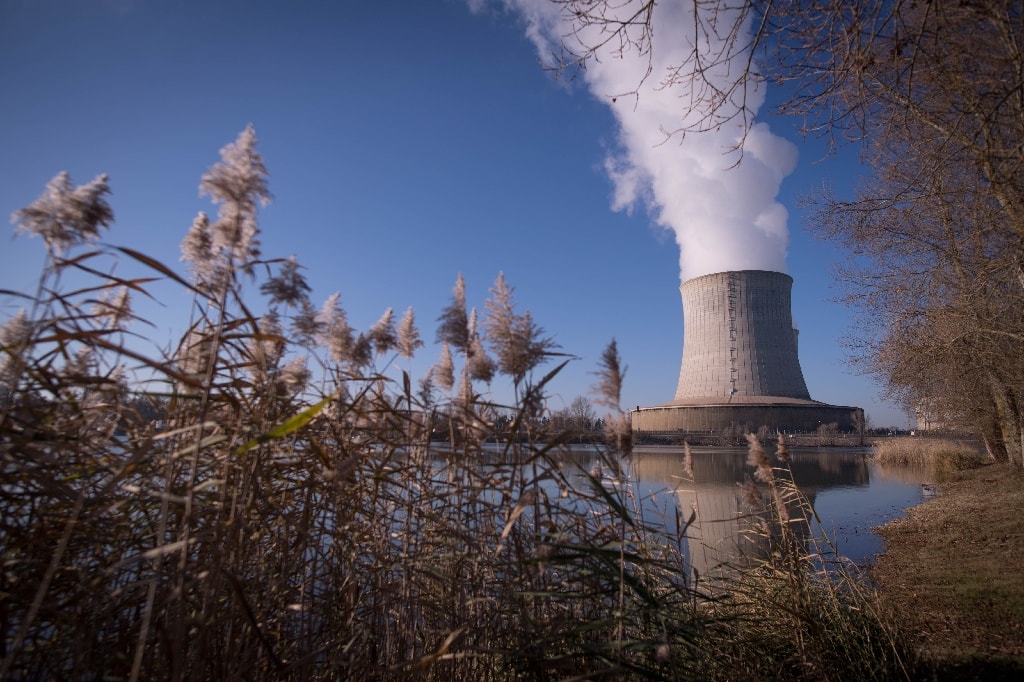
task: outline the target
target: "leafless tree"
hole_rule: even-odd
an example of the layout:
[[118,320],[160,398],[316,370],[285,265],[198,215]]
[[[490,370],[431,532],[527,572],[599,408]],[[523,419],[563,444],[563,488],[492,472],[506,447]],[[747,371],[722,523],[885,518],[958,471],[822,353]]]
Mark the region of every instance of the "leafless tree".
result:
[[868,314],[860,355],[892,392],[911,406],[927,405],[945,424],[974,426],[996,458],[1024,464],[1024,345],[1024,270],[1024,186],[1020,172],[1024,154],[1024,107],[1022,103],[1024,29],[1020,8],[1002,0],[982,0],[970,3],[909,4],[891,19],[895,27],[886,47],[864,52],[867,63],[858,79],[863,88],[847,95],[861,97],[874,118],[856,124],[866,137],[866,163],[875,172],[853,201],[825,197],[816,225],[822,233],[848,246],[857,258],[841,270],[852,301]]
[[592,428],[597,417],[590,401],[586,396],[581,395],[575,397],[570,404],[568,408],[569,415],[575,427],[580,430],[586,430]]

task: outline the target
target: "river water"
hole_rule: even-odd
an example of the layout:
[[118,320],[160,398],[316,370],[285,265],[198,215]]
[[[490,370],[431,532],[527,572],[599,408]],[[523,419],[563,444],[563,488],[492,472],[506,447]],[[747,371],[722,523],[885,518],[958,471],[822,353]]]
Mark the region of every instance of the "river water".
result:
[[[740,485],[753,474],[745,447],[692,447],[692,476],[685,471],[685,456],[682,446],[638,446],[630,458],[610,465],[619,472],[610,472],[601,455],[602,447],[573,445],[562,460],[565,474],[583,489],[590,487],[583,472],[603,471],[605,483],[621,490],[630,489],[631,513],[641,515],[646,526],[663,531],[672,545],[678,544],[690,566],[705,577],[729,565],[764,556],[770,543],[753,532],[761,520],[744,501]],[[884,550],[883,540],[874,530],[925,500],[924,484],[932,480],[927,470],[910,467],[885,467],[870,459],[871,447],[790,447],[790,462],[786,465],[797,487],[816,514],[806,523],[791,524],[810,553],[820,555],[820,564],[827,566],[838,560],[864,567]],[[681,533],[676,532],[693,514],[696,520]],[[556,497],[560,491],[551,479],[548,494]],[[495,445],[489,448],[496,456],[504,447]]]
[[[840,555],[859,565],[869,564],[883,549],[883,542],[873,529],[904,514],[906,509],[923,501],[926,491],[922,485],[930,480],[927,472],[921,469],[883,467],[869,458],[870,448],[792,448],[790,465],[794,482],[816,511],[820,522],[812,522],[808,531],[816,536],[827,535]],[[739,536],[749,529],[743,521],[744,509],[738,487],[753,470],[746,464],[747,448],[692,447],[693,477],[687,476],[684,469],[684,455],[682,447],[646,446],[637,448],[632,468],[632,474],[647,514],[656,521],[660,515],[672,526],[676,507],[685,520],[696,508],[699,522],[689,531],[691,560],[697,567],[714,559],[698,557],[710,548],[736,544]]]

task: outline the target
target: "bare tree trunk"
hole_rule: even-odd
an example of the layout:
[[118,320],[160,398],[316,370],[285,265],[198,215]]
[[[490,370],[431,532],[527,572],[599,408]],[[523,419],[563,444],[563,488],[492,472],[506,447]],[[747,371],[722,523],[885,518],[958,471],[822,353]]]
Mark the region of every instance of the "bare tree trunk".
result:
[[989,371],[988,378],[993,397],[996,410],[995,418],[1003,449],[1006,455],[1006,461],[1019,466],[1022,461],[1021,442],[1017,439],[1022,427],[1020,415],[1011,396],[1004,385]]

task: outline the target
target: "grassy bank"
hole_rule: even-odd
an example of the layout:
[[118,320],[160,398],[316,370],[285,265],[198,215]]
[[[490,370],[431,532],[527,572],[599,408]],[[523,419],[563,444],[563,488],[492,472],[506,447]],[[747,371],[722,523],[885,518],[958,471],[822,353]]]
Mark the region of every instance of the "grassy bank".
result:
[[992,464],[951,474],[940,485],[940,494],[879,530],[886,541],[886,550],[872,571],[880,586],[881,606],[906,627],[923,659],[937,670],[939,679],[967,680],[1020,679],[1024,670],[1024,473],[1003,465]]

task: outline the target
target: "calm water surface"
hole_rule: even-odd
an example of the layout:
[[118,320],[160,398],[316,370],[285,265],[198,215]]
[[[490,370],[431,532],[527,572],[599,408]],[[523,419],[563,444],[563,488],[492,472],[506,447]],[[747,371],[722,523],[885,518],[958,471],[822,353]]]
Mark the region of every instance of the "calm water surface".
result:
[[[791,466],[796,484],[812,504],[821,520],[820,527],[811,527],[812,534],[824,533],[833,540],[839,553],[858,565],[868,564],[883,548],[883,542],[873,529],[904,514],[906,509],[923,501],[922,483],[929,481],[928,472],[919,469],[885,468],[868,459],[869,448],[791,448]],[[637,447],[633,474],[647,510],[654,519],[664,516],[667,528],[674,526],[674,505],[687,518],[695,507],[701,522],[690,544],[691,559],[697,567],[704,563],[699,554],[706,552],[706,547],[734,543],[745,527],[739,518],[744,510],[738,494],[738,486],[752,470],[746,463],[746,448],[692,448],[694,476],[692,480],[684,474],[682,447]]]

